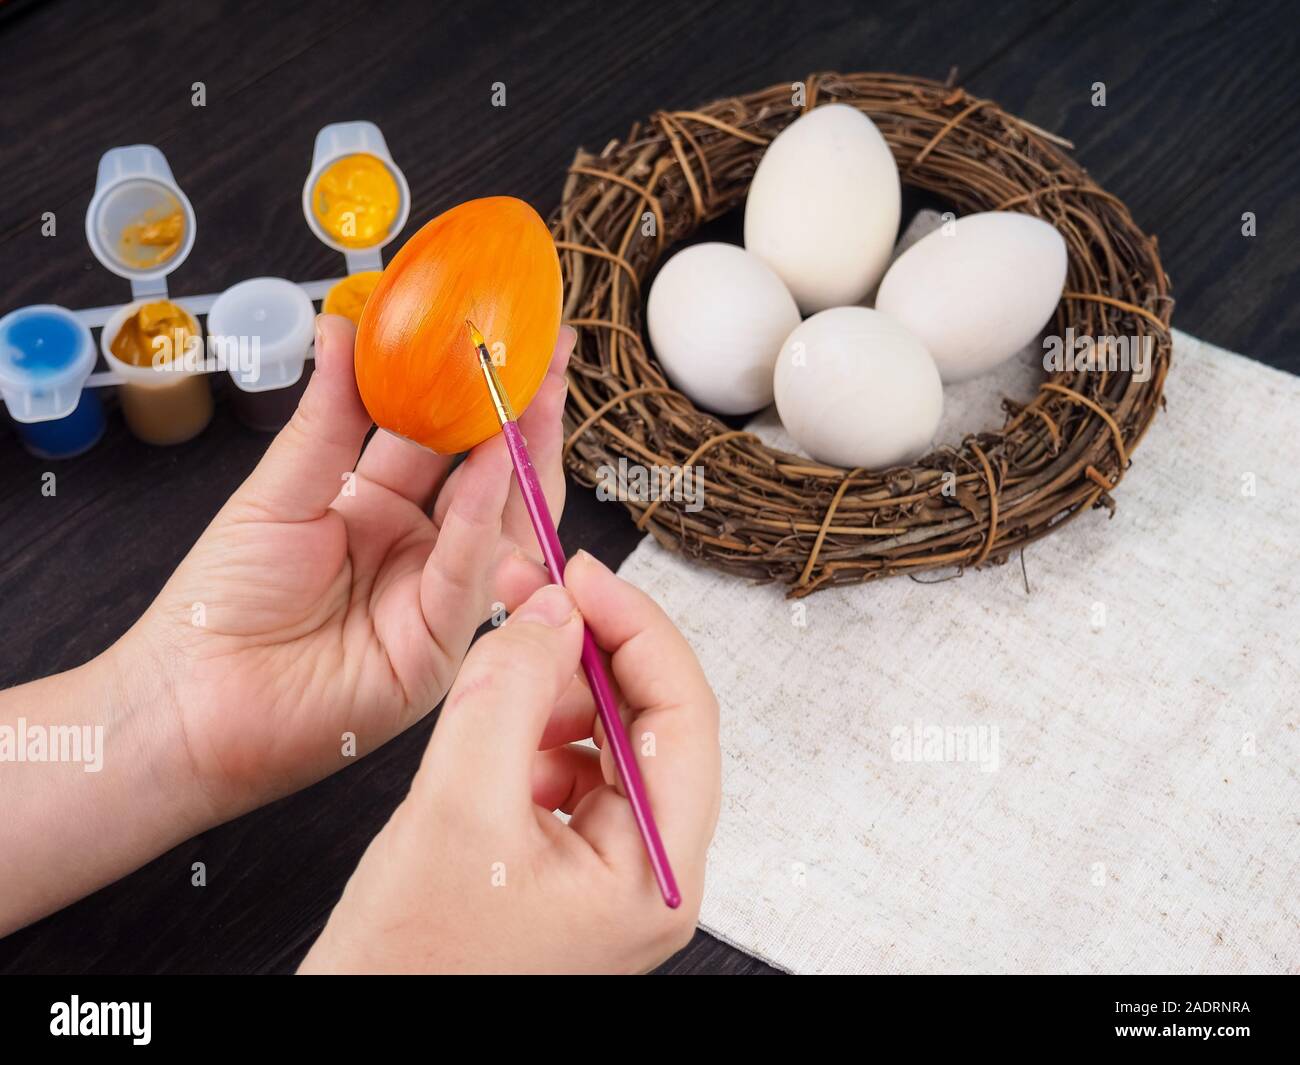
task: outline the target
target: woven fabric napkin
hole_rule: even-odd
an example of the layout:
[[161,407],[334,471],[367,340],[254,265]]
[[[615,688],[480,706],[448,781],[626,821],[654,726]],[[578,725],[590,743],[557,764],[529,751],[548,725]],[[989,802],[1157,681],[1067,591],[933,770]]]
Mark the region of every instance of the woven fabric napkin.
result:
[[[619,571],[657,599],[690,639],[722,703],[723,801],[700,923],[713,934],[779,967],[798,972],[1171,972],[1300,971],[1300,484],[1289,445],[1300,438],[1300,380],[1178,333],[1166,400],[1115,495],[1118,511],[1087,513],[1007,564],[931,585],[903,578],[788,601],[779,587],[757,585],[695,564],[646,538]],[[996,421],[997,394],[1033,389],[1030,352],[994,378],[945,391],[949,411],[939,437]],[[754,423],[771,440],[781,433],[769,413]]]

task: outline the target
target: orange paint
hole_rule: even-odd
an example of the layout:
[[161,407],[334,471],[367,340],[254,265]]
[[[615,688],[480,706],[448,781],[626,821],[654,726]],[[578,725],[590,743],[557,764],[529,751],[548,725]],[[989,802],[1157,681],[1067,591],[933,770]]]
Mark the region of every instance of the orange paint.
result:
[[331,287],[323,302],[322,309],[324,313],[341,315],[350,319],[354,324],[358,324],[364,307],[381,276],[381,272],[376,270],[359,272],[345,277]]
[[153,367],[156,353],[160,363],[168,363],[178,354],[184,354],[198,333],[197,323],[187,311],[167,299],[142,305],[137,312],[126,320],[109,345],[113,355],[128,365],[142,367]]
[[123,260],[136,268],[150,268],[161,265],[177,253],[185,237],[185,216],[179,202],[170,197],[170,204],[147,213],[125,227],[121,235],[120,249]]
[[365,248],[381,242],[387,238],[400,209],[400,191],[392,174],[379,158],[367,154],[354,154],[337,159],[321,173],[316,182],[312,198],[313,213],[321,227],[336,240],[347,247]]
[[542,384],[558,334],[562,308],[562,283],[557,253],[549,230],[531,206],[513,197],[493,197],[464,202],[427,223],[406,243],[390,263],[363,309],[356,339],[355,366],[360,395],[376,424],[444,455],[466,451],[500,430],[465,322],[470,318],[485,335],[503,384],[517,412],[522,414]]

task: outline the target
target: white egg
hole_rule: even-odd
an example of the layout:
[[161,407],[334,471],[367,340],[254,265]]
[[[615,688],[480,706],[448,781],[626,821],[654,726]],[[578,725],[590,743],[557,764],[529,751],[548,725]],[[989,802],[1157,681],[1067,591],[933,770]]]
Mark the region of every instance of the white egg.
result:
[[842,307],[823,311],[802,322],[788,337],[778,357],[774,378],[776,406],[785,430],[809,455],[820,461],[846,467],[885,468],[912,460],[927,452],[943,411],[943,394],[938,370],[922,342],[888,316],[863,307]]
[[773,268],[787,286],[804,314],[860,302],[879,280],[887,266],[898,231],[900,218],[900,180],[892,151],[872,121],[854,107],[836,104],[815,108],[782,131],[767,148],[752,179],[745,210],[744,237],[746,248]]
[[671,383],[700,406],[722,414],[750,413],[770,404],[773,398],[773,367],[783,340],[800,321],[796,304],[780,279],[769,267],[740,247],[721,243],[703,243],[682,250],[664,264],[652,285],[647,304],[647,323],[654,352]]
[[875,301],[876,308],[895,318],[923,341],[933,357],[945,383],[963,381],[993,368],[1034,340],[1055,312],[1065,283],[1068,257],[1065,242],[1055,227],[1039,219],[1010,211],[972,214],[927,235],[901,255],[884,276]]

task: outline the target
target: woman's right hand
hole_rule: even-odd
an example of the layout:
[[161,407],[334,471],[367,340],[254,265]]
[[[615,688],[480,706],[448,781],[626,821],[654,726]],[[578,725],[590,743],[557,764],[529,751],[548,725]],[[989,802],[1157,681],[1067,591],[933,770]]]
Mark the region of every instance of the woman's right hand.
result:
[[[500,629],[482,638],[471,650],[451,690],[409,794],[365,853],[321,935],[303,963],[302,972],[644,972],[689,942],[700,910],[707,851],[719,813],[720,775],[717,702],[689,645],[654,601],[581,552],[566,569],[567,590],[550,584],[534,593]],[[621,792],[579,661],[583,619],[611,660],[614,685],[655,817],[684,899],[676,911],[663,905],[628,802]],[[602,750],[575,745],[590,736]],[[554,812],[572,814],[567,826]]]

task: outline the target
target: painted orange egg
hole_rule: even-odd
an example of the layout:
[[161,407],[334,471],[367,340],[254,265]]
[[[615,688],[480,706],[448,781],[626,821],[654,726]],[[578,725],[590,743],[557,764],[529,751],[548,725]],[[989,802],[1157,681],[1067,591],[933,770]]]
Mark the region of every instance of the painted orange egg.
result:
[[468,450],[500,430],[465,322],[468,318],[482,331],[516,415],[521,415],[542,384],[559,331],[562,309],[562,281],[556,248],[545,223],[530,205],[513,197],[491,197],[464,202],[433,219],[410,238],[384,270],[360,317],[355,348],[355,370],[361,397],[376,424],[444,455]]

